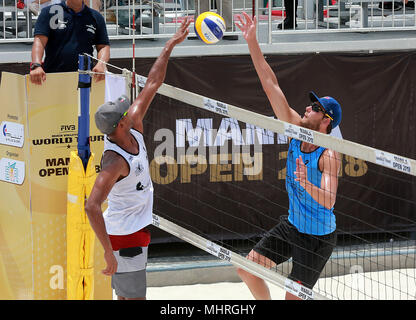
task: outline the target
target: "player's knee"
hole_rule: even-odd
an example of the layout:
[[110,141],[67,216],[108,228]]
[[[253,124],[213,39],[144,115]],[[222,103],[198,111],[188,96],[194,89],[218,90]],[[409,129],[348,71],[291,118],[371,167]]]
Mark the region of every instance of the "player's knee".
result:
[[245,269],[237,268],[237,273],[242,280],[246,275],[247,271],[243,270]]
[[256,278],[256,276],[245,270],[241,268],[237,268],[237,273],[239,276],[243,281],[252,280],[252,279]]

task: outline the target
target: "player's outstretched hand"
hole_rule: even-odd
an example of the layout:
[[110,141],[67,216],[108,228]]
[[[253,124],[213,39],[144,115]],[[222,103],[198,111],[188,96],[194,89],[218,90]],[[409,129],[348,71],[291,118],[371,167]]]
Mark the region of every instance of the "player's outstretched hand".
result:
[[173,36],[172,39],[174,41],[175,45],[181,43],[187,37],[189,32],[188,28],[191,22],[191,19],[188,17],[186,17],[177,31]]
[[245,12],[241,12],[244,17],[244,19],[239,15],[238,14],[237,18],[239,22],[235,22],[236,26],[242,31],[242,34],[246,41],[255,40],[256,38],[256,22],[257,24],[256,16],[254,16],[254,19],[250,19],[252,18]]

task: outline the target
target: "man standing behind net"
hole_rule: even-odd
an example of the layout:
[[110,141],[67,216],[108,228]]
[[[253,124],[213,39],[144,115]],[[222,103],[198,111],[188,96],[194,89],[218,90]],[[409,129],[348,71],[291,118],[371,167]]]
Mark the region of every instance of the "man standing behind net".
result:
[[[94,46],[96,47],[98,61],[92,70],[96,81],[104,80],[105,76],[106,67],[105,63],[109,61],[110,57],[110,51],[109,40],[104,19],[99,12],[86,6],[82,0],[68,0],[43,8],[35,24],[34,39],[32,47],[32,61],[30,65],[30,79],[32,83],[40,85],[46,80],[46,73],[63,72],[73,72],[78,70],[78,58],[79,54],[87,53],[93,56]],[[45,52],[45,58],[44,63],[41,62]]]
[[[104,150],[101,162],[101,170],[96,180],[86,205],[85,209],[92,227],[104,249],[104,256],[106,263],[106,268],[102,271],[104,275],[112,276],[112,286],[120,300],[133,299],[146,299],[146,277],[147,247],[150,241],[150,233],[144,228],[152,222],[153,192],[153,187],[150,175],[148,159],[143,137],[143,119],[158,89],[162,84],[165,78],[168,60],[174,47],[185,39],[188,34],[189,19],[186,19],[172,38],[168,40],[160,55],[151,68],[145,85],[131,106],[127,97],[122,96],[114,102],[108,102],[99,107],[95,115],[95,121],[98,129],[105,134],[104,141]],[[101,205],[108,198],[108,209],[102,214]]]
[[[280,217],[279,223],[267,233],[248,254],[247,258],[268,268],[272,268],[292,257],[293,268],[288,278],[311,289],[315,284],[319,277],[336,244],[336,223],[333,211],[338,185],[338,174],[340,166],[340,157],[337,152],[291,138],[289,146],[286,169],[286,187],[289,198],[289,215]],[[244,12],[245,21],[240,16],[237,24],[247,42],[252,60],[262,85],[274,112],[278,119],[313,130],[328,134],[340,123],[342,114],[340,104],[333,97],[323,97],[319,98],[312,92],[308,93],[312,104],[307,106],[303,117],[290,107],[279,85],[275,74],[264,58],[256,38],[256,18],[252,19]],[[242,269],[237,269],[238,273],[256,299],[271,299],[268,287],[264,280]],[[296,295],[286,292],[286,299],[297,299]]]

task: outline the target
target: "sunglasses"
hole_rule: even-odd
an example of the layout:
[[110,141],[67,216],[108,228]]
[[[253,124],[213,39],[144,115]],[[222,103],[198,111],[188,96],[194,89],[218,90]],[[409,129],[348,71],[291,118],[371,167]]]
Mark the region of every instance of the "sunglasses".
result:
[[118,122],[113,125],[114,128],[117,127],[118,123],[128,114],[128,111],[124,112],[118,121]]
[[317,103],[313,103],[311,106],[313,111],[316,112],[321,112],[327,117],[333,121],[333,118],[327,114],[324,108],[318,104]]

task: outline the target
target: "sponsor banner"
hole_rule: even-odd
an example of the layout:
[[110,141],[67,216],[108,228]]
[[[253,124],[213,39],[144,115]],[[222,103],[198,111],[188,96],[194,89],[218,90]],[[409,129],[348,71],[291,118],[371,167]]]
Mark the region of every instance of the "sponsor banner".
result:
[[[78,94],[77,90],[78,78],[78,73],[64,73],[48,74],[48,80],[41,86],[37,86],[28,81],[28,101],[32,102],[28,105],[29,141],[31,152],[30,165],[32,213],[34,221],[34,233],[35,237],[41,236],[43,229],[48,226],[49,234],[47,244],[34,241],[34,260],[36,265],[44,265],[45,267],[38,270],[35,275],[40,280],[35,282],[35,295],[44,297],[44,299],[66,299],[66,280],[61,284],[57,279],[54,286],[44,286],[45,281],[49,281],[51,276],[48,266],[53,265],[57,266],[54,274],[58,280],[61,271],[65,273],[66,267],[66,229],[68,170],[70,158],[70,151],[77,150],[78,128]],[[100,268],[104,265],[102,249],[98,241],[95,242],[95,266],[94,271],[95,299],[111,298],[111,288],[108,277],[100,275]],[[92,119],[97,107],[104,102],[105,92],[104,82],[97,83],[92,80],[90,115]],[[99,162],[102,150],[103,136],[96,131],[95,125],[90,125],[90,132],[91,151],[97,155],[95,166],[99,171]],[[52,252],[59,249],[59,254],[43,255],[45,244]]]
[[2,144],[21,148],[22,146],[23,148],[24,140],[24,126],[21,124],[13,122],[6,121],[2,121],[0,126],[1,130],[0,137],[0,144]]
[[383,151],[375,150],[376,159],[376,163],[389,167],[395,170],[404,172],[405,173],[410,173],[411,171],[411,164],[409,159],[396,155],[391,154]]
[[228,107],[225,103],[208,98],[204,97],[203,100],[203,104],[204,108],[212,112],[218,113],[225,116],[228,116]]
[[285,123],[284,125],[285,131],[285,135],[292,138],[307,142],[307,143],[314,144],[315,140],[314,139],[314,135],[313,131],[306,128],[301,127],[291,124]]
[[160,225],[160,220],[158,216],[154,214],[152,214],[152,224],[157,227],[161,226]]
[[284,287],[286,291],[299,298],[303,300],[313,300],[314,298],[314,293],[311,289],[307,288],[299,283],[287,278],[285,281],[285,283]]
[[223,260],[230,262],[231,260],[231,253],[230,251],[215,243],[211,241],[207,241],[206,250],[211,254]]
[[27,170],[29,150],[25,134],[26,120],[25,80],[24,76],[10,73],[2,72],[2,79],[0,87],[0,99],[1,103],[0,112],[0,215],[0,299],[34,299],[33,286],[33,280],[32,245],[33,241],[32,230],[32,222],[30,212],[30,191]]
[[[0,109],[1,128],[0,159],[0,196],[2,205],[0,211],[0,282],[5,285],[0,287],[0,298],[45,300],[52,299],[66,299],[66,270],[67,266],[66,243],[67,185],[70,150],[77,150],[78,73],[64,73],[48,74],[46,82],[41,86],[34,85],[24,76],[3,73],[0,94],[1,101],[5,101],[5,107]],[[112,299],[110,278],[102,275],[101,271],[105,266],[102,246],[95,240],[94,257],[94,285],[95,299]],[[93,80],[90,111],[93,123],[93,116],[98,106],[104,102],[104,82],[95,83]],[[99,163],[102,150],[103,135],[92,125],[90,129],[91,152],[98,154],[95,166],[99,172]]]
[[23,184],[25,177],[25,162],[11,159],[7,158],[2,158],[0,161],[0,180],[3,181],[12,183],[20,185]]

